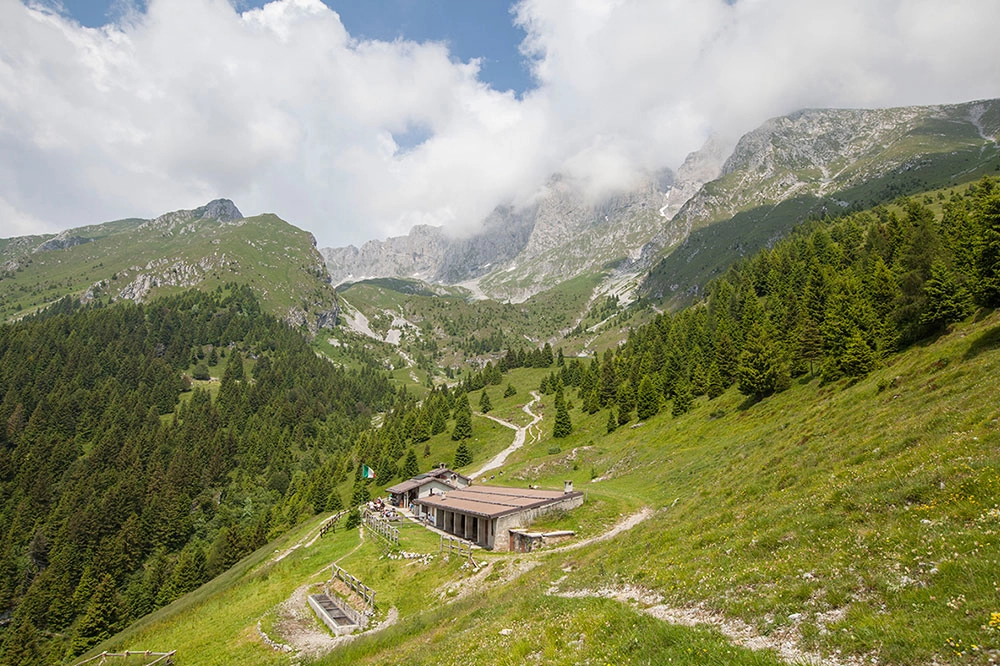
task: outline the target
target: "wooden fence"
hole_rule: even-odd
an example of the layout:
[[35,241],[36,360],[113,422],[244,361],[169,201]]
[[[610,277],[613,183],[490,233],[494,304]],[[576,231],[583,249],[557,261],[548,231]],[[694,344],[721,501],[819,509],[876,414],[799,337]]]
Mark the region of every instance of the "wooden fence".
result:
[[456,553],[460,556],[468,557],[471,562],[472,558],[472,545],[460,539],[444,535],[440,536],[440,548],[439,552],[443,553],[446,549],[450,553]]
[[363,518],[365,524],[371,531],[380,536],[391,544],[397,546],[399,545],[399,528],[392,525],[385,519],[370,511],[364,509]]
[[[119,653],[103,652],[96,656],[77,663],[75,666],[81,666],[85,664],[105,664],[110,662],[115,663],[133,664],[137,663],[133,658],[142,659],[142,666],[152,666],[156,664],[168,665],[173,663],[173,657],[177,651],[173,650],[168,652],[140,651],[127,651]],[[118,662],[119,659],[123,661]]]
[[375,605],[375,600],[376,592],[372,589],[334,563],[332,566],[332,576],[342,581],[352,590],[361,596],[364,600],[369,610],[373,612]]
[[335,532],[340,519],[347,514],[347,510],[342,510],[327,520],[320,529],[320,536],[325,536],[328,532],[333,531]]

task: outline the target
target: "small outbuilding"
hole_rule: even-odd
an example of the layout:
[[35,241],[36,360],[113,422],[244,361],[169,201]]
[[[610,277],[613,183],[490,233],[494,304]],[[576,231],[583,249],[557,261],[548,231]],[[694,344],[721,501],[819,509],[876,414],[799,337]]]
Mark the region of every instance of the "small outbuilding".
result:
[[582,506],[584,493],[573,490],[572,482],[566,482],[563,491],[495,486],[471,486],[442,493],[429,494],[411,501],[411,508],[417,517],[447,533],[472,542],[484,548],[503,551],[523,549],[518,532],[538,517],[557,510],[567,510]]
[[386,489],[389,494],[389,501],[392,506],[405,509],[411,507],[412,501],[432,495],[445,493],[470,486],[471,479],[442,465],[426,473],[421,474]]

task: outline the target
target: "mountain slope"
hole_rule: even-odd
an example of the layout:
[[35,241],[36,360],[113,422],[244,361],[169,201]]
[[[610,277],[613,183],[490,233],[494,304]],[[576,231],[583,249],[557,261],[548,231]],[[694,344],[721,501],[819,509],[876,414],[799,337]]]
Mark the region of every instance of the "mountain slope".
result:
[[[641,291],[649,296],[673,302],[685,302],[711,279],[735,261],[773,243],[797,223],[806,219],[886,203],[901,195],[964,183],[1000,169],[1000,99],[955,105],[866,110],[807,110],[771,120],[741,139],[716,180],[707,184],[685,204],[672,221],[687,233],[685,243],[654,266]],[[651,245],[668,248],[669,240],[657,236]]]
[[498,207],[475,236],[461,240],[449,239],[440,229],[417,228],[408,236],[366,243],[360,251],[352,248],[322,250],[336,282],[347,277],[411,277],[444,284],[466,284],[486,296],[517,302],[567,279],[584,274],[608,276],[600,291],[651,272],[640,292],[648,297],[684,303],[731,263],[784,235],[793,225],[807,218],[888,202],[900,195],[965,182],[995,171],[1000,160],[996,139],[1000,126],[1000,100],[952,105],[865,110],[805,110],[773,119],[743,136],[734,148],[713,137],[674,173],[664,170],[629,189],[592,202],[567,180],[554,176],[525,210]]
[[[711,401],[700,399],[680,418],[661,413],[638,427],[605,434],[605,412],[590,416],[573,408],[574,434],[558,443],[549,437],[551,413],[546,410],[542,437],[514,454],[505,467],[505,483],[559,487],[566,478],[589,493],[584,508],[534,526],[540,530],[573,529],[582,538],[599,536],[645,504],[653,515],[610,540],[571,550],[554,549],[530,555],[475,553],[485,567],[477,574],[454,557],[443,562],[436,537],[403,522],[401,550],[433,555],[428,561],[387,558],[388,548],[374,537],[341,530],[315,540],[317,523],[283,542],[268,545],[226,577],[164,609],[102,647],[180,649],[177,659],[206,663],[288,664],[288,655],[266,646],[256,632],[257,621],[273,641],[294,642],[280,613],[297,589],[318,589],[329,576],[328,562],[335,561],[378,591],[377,621],[396,608],[401,618],[382,631],[335,649],[318,663],[464,664],[503,655],[558,664],[635,662],[788,664],[766,651],[749,654],[729,641],[774,648],[792,656],[823,655],[823,664],[985,664],[997,648],[990,618],[1000,601],[994,588],[998,496],[996,406],[991,402],[1000,376],[997,316],[963,325],[934,343],[912,349],[863,381],[830,385],[811,380],[750,408],[734,389]],[[541,371],[516,370],[506,379],[521,390],[537,381]]]
[[332,325],[336,314],[335,296],[326,279],[325,269],[311,234],[291,226],[270,213],[246,219],[229,200],[217,200],[197,209],[171,212],[152,220],[126,220],[73,229],[41,240],[9,239],[4,247],[7,270],[0,274],[0,320],[19,316],[69,295],[85,301],[96,299],[126,299],[140,301],[194,287],[209,291],[230,282],[249,285],[258,294],[267,310],[295,325],[303,325],[311,329]]

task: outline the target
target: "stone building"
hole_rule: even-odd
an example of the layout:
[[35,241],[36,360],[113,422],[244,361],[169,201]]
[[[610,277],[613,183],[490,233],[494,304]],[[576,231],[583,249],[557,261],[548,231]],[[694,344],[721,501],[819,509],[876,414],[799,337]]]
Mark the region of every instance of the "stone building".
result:
[[432,494],[411,501],[411,509],[417,517],[443,531],[474,543],[484,548],[503,551],[521,549],[515,542],[518,537],[510,532],[526,528],[535,518],[557,510],[567,510],[582,506],[584,493],[573,490],[571,481],[566,483],[563,491],[495,486],[472,486],[443,493]]
[[385,489],[389,494],[389,501],[392,506],[406,509],[415,500],[435,494],[441,494],[469,486],[471,482],[470,478],[449,469],[442,464],[437,468]]

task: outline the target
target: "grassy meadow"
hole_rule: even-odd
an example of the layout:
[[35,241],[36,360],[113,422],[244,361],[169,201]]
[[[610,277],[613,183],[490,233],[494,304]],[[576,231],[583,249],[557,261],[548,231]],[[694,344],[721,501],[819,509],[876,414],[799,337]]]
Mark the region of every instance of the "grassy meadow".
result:
[[[225,574],[112,639],[116,647],[178,650],[177,664],[292,663],[292,656],[266,648],[255,632],[299,586],[325,579],[334,560],[379,592],[378,620],[395,607],[400,621],[321,656],[316,663],[575,663],[786,664],[773,650],[747,651],[710,626],[685,627],[651,616],[656,607],[741,622],[757,636],[786,641],[838,664],[852,658],[880,664],[995,664],[1000,642],[1000,444],[1000,313],[956,326],[949,334],[903,353],[862,380],[823,385],[818,378],[800,377],[789,390],[754,404],[732,389],[711,402],[701,397],[690,412],[675,419],[666,408],[643,424],[633,422],[606,434],[606,411],[586,416],[570,391],[574,432],[563,440],[551,439],[550,396],[534,406],[544,415],[540,438],[512,454],[496,482],[559,487],[568,478],[588,494],[584,508],[540,519],[536,528],[577,530],[577,540],[598,536],[643,506],[653,516],[613,539],[571,549],[557,547],[530,554],[476,553],[479,574],[456,558],[444,563],[436,536],[411,523],[403,528],[400,550],[436,554],[429,562],[388,559],[391,547],[371,535],[359,543],[357,531],[338,531],[269,564],[275,553],[304,538],[319,522],[302,526]],[[503,385],[488,387],[496,416],[518,417],[544,372],[524,369],[509,372]],[[514,431],[476,416],[475,467],[511,442]],[[421,468],[453,455],[455,445],[444,432],[431,440],[432,455]],[[507,381],[517,388],[516,396],[501,397]],[[479,391],[469,398],[477,409]]]

